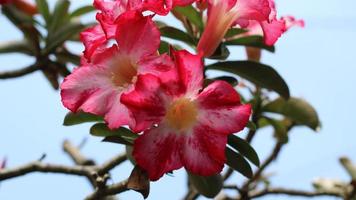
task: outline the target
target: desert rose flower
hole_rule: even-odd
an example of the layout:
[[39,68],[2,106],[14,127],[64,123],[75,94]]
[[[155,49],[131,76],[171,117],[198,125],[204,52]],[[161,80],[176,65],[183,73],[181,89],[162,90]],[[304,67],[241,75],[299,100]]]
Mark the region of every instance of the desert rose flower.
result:
[[228,135],[242,130],[248,122],[251,112],[251,106],[241,104],[239,95],[232,86],[223,81],[216,81],[203,90],[203,65],[200,56],[193,55],[186,51],[172,51],[177,73],[171,77],[175,79],[175,84],[163,84],[156,76],[142,76],[137,79],[136,90],[122,95],[121,101],[131,110],[136,121],[141,123],[136,126],[145,127],[149,124],[153,127],[145,131],[134,141],[133,155],[138,165],[147,171],[151,180],[157,180],[166,173],[183,167],[190,172],[198,175],[207,176],[219,173],[222,169],[226,160],[225,155],[225,149]]
[[81,39],[84,44],[86,48],[84,52],[85,57],[90,60],[92,54],[96,49],[102,45],[106,44],[108,40],[113,39],[115,35],[117,27],[115,22],[118,17],[122,14],[127,11],[137,11],[142,12],[148,10],[160,15],[167,15],[172,8],[176,6],[185,6],[193,3],[196,0],[113,0],[94,0],[94,7],[100,11],[97,13],[96,17],[100,24],[88,29],[81,33]]
[[9,4],[13,4],[16,8],[29,15],[32,16],[38,13],[37,6],[31,3],[26,0],[0,0],[0,5]]
[[271,12],[271,6],[269,0],[207,0],[208,4],[208,18],[206,26],[198,45],[197,49],[199,53],[205,57],[208,57],[212,55],[224,37],[229,28],[236,23],[243,24],[247,25],[250,20],[261,21],[267,20]]
[[134,126],[136,122],[132,117],[132,113],[120,102],[120,98],[123,93],[134,90],[137,77],[147,74],[154,74],[161,77],[163,82],[169,77],[170,69],[173,65],[173,63],[168,55],[162,55],[160,56],[156,53],[160,43],[160,32],[150,17],[145,17],[139,12],[132,11],[123,13],[117,21],[118,30],[116,34],[115,38],[119,45],[114,44],[111,48],[105,48],[95,51],[90,62],[82,61],[82,66],[78,67],[72,74],[65,78],[61,86],[61,94],[63,105],[73,112],[77,112],[78,110],[103,116],[109,127],[113,129],[125,125]]

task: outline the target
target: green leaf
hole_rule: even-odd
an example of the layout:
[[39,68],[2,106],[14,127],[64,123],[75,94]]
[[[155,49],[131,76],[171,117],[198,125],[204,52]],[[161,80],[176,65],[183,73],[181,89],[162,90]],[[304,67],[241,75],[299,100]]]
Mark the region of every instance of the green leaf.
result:
[[69,112],[65,117],[63,124],[65,126],[70,126],[84,123],[89,122],[94,122],[103,121],[103,118],[99,116],[88,113],[83,112],[79,112],[75,113]]
[[40,53],[39,52],[40,47],[39,44],[40,32],[35,28],[34,23],[35,25],[35,21],[33,18],[26,14],[22,12],[12,5],[7,5],[9,6],[2,6],[2,13],[20,30],[21,30],[27,40],[28,44],[28,48],[30,48],[32,52]]
[[247,31],[243,29],[237,28],[233,28],[229,29],[225,35],[225,38],[230,38],[240,34],[246,33]]
[[129,145],[126,145],[125,148],[127,157],[132,164],[135,165],[136,165],[136,162],[132,154],[133,152],[133,147]]
[[167,42],[162,40],[159,47],[159,53],[162,54],[170,52],[169,51],[169,45],[171,45]]
[[47,24],[49,21],[51,16],[50,15],[49,7],[47,1],[48,0],[36,0],[36,4],[40,14],[41,14]]
[[253,174],[250,164],[246,161],[242,155],[234,151],[228,147],[227,146],[225,150],[226,156],[226,160],[227,158],[226,164],[230,166],[232,168],[240,173],[244,176],[248,178],[252,178]]
[[229,49],[222,43],[219,44],[219,45],[213,54],[213,55],[210,56],[209,59],[224,60],[225,60],[229,57],[230,53]]
[[178,7],[180,6],[175,7],[174,10],[175,11],[183,15],[193,24],[197,26],[200,31],[202,31],[204,27],[204,26],[201,15],[200,14],[194,7],[190,5],[191,6]]
[[68,20],[67,15],[68,17],[68,11],[70,4],[71,3],[67,0],[57,0],[56,4],[55,5],[52,17],[50,19],[48,26],[49,27],[48,30],[49,36],[55,34],[56,30],[62,26],[60,25],[66,24],[66,20]]
[[298,125],[304,125],[309,127],[314,130],[318,130],[320,127],[320,123],[318,115],[314,108],[307,102],[305,100],[298,98],[294,98],[294,97],[287,100],[280,98],[279,98],[269,103],[262,108],[262,111],[267,112],[269,112],[281,114],[287,117],[293,121]]
[[29,48],[29,44],[25,41],[9,41],[5,42],[1,42],[0,45],[0,54],[7,53],[23,53],[28,55],[32,55],[35,53],[33,53],[31,48]]
[[207,66],[207,70],[218,70],[233,73],[252,82],[261,87],[275,91],[283,97],[288,99],[290,95],[288,86],[281,76],[278,73],[278,72],[271,67],[257,62],[251,61],[228,61],[226,62],[220,62]]
[[274,137],[278,139],[278,141],[284,143],[288,143],[289,139],[288,134],[288,128],[284,122],[283,120],[277,120],[265,117],[269,124],[273,126],[275,132],[274,133]]
[[260,161],[258,156],[256,152],[252,146],[250,146],[250,144],[244,140],[234,135],[229,135],[228,138],[228,144],[240,153],[250,161],[257,166],[261,165],[260,164]]
[[57,53],[56,52],[56,56],[59,62],[66,63],[68,63],[69,62],[79,66],[80,64],[80,57],[74,54],[73,54],[68,51],[62,51]]
[[254,122],[250,121],[249,121],[246,126],[248,128],[253,131],[256,131],[257,130],[257,126]]
[[63,43],[74,35],[78,34],[86,27],[83,25],[78,21],[73,21],[75,22],[72,22],[62,26],[57,32],[48,39],[47,45],[45,50],[47,53],[51,52],[56,48],[59,46],[61,46]]
[[208,198],[214,198],[221,190],[223,186],[223,179],[221,175],[220,174],[211,176],[201,176],[193,174],[188,172],[188,176],[191,183],[196,190],[202,195]]
[[81,16],[89,13],[95,11],[95,8],[91,5],[86,5],[88,6],[84,6],[79,8],[75,10],[70,14],[70,18],[80,17]]
[[226,45],[235,45],[244,46],[255,47],[267,50],[271,52],[274,52],[275,50],[274,46],[269,46],[264,43],[263,38],[264,37],[258,36],[249,36],[245,37],[239,38],[225,42]]
[[[94,136],[103,137],[114,137],[122,139],[132,145],[134,140],[138,137],[138,135],[133,133],[133,132],[126,128],[122,127],[119,128],[114,130],[109,129],[105,123],[97,123],[90,128],[90,134]],[[105,140],[103,141],[109,141],[107,140],[103,139]]]
[[193,38],[187,33],[183,31],[173,27],[167,26],[160,28],[161,35],[164,37],[176,40],[181,41],[188,44],[188,45],[195,46],[196,46],[197,42],[194,38]]

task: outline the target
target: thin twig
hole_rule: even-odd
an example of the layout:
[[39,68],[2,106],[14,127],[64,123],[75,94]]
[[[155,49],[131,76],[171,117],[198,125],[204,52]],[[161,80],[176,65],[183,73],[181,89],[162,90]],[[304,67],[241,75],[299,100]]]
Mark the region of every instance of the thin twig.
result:
[[260,191],[252,193],[248,196],[251,198],[255,198],[262,197],[268,195],[285,195],[294,196],[307,197],[311,197],[330,196],[343,198],[342,197],[340,194],[328,192],[314,192],[298,190],[291,189],[277,188],[269,188],[271,189],[267,189]]
[[280,142],[277,142],[272,152],[268,157],[258,169],[254,174],[254,176],[245,183],[243,187],[243,190],[248,190],[248,186],[259,178],[264,170],[277,158],[284,144]]
[[101,175],[102,175],[109,172],[111,170],[122,163],[127,160],[127,156],[125,152],[114,157],[108,161],[103,164],[102,165],[98,170],[98,174]]
[[35,64],[24,68],[16,70],[4,72],[0,72],[0,79],[4,79],[15,78],[23,76],[31,73],[36,71],[40,69],[37,64]]
[[120,193],[121,193],[128,190],[127,185],[128,181],[126,180],[119,183],[114,184],[101,189],[96,189],[95,192],[94,192],[85,198],[87,200],[99,200],[106,197],[107,196],[114,195]]

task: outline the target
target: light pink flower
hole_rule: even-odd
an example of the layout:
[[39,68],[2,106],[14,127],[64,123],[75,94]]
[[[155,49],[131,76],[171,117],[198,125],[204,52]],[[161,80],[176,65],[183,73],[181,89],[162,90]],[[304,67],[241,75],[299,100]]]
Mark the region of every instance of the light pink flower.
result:
[[267,20],[271,12],[271,6],[269,0],[208,0],[208,18],[206,27],[204,32],[198,44],[197,48],[199,53],[205,57],[208,57],[212,55],[224,37],[229,28],[233,25],[237,23],[244,24],[242,23],[247,23],[251,20],[259,21],[263,21]]
[[137,79],[136,90],[122,95],[121,101],[131,110],[139,128],[150,125],[153,127],[147,130],[135,140],[134,145],[133,155],[138,165],[147,171],[151,180],[157,180],[166,173],[184,167],[189,171],[197,175],[207,176],[219,173],[223,168],[225,161],[225,149],[227,141],[227,135],[241,131],[246,125],[251,113],[250,105],[241,105],[239,95],[231,85],[222,81],[216,81],[203,90],[203,65],[200,57],[183,50],[171,53],[173,57],[177,72],[170,77],[176,82],[169,84],[162,83],[156,76],[142,76]]
[[114,36],[119,45],[114,44],[111,48],[103,48],[94,52],[91,58],[91,62],[82,61],[82,66],[78,67],[72,74],[65,78],[61,86],[62,103],[73,112],[80,110],[90,113],[103,116],[105,120],[110,128],[117,128],[123,125],[128,125],[133,128],[137,122],[132,117],[132,113],[120,101],[121,95],[126,92],[135,90],[135,83],[138,77],[147,74],[154,74],[161,77],[163,82],[167,81],[173,64],[168,54],[159,56],[157,52],[160,42],[160,32],[150,17],[144,17],[140,12],[130,11],[121,15],[117,21],[118,30]]

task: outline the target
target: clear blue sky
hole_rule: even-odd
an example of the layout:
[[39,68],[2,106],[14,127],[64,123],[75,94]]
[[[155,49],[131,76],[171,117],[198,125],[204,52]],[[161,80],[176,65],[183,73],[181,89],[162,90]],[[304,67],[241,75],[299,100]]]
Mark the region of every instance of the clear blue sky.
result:
[[[277,161],[267,171],[277,173],[272,180],[273,186],[289,186],[295,188],[310,189],[310,182],[317,177],[336,177],[348,180],[346,174],[339,165],[337,158],[344,155],[348,156],[356,162],[356,134],[352,127],[356,121],[355,115],[356,109],[354,105],[356,80],[355,76],[356,68],[355,64],[356,28],[356,2],[352,0],[331,0],[327,1],[323,0],[287,0],[277,2],[280,14],[292,14],[306,20],[306,29],[294,29],[287,33],[277,44],[277,50],[275,54],[265,53],[262,61],[275,67],[287,81],[294,96],[303,97],[314,105],[319,112],[323,125],[322,130],[317,134],[305,128],[298,128],[292,132],[289,145],[286,147]],[[62,106],[58,92],[53,91],[41,73],[35,73],[24,78],[4,81],[0,79],[0,123],[1,127],[0,136],[0,157],[7,155],[9,159],[9,167],[20,165],[39,158],[43,153],[47,154],[46,162],[66,164],[72,164],[66,155],[62,153],[61,144],[64,139],[69,139],[77,145],[85,138],[89,137],[89,141],[83,149],[84,154],[101,162],[122,151],[120,146],[100,143],[99,139],[87,136],[90,125],[83,125],[72,127],[65,127],[61,125],[63,118],[67,111]],[[1,183],[0,190],[0,199],[8,200],[27,199],[51,199],[55,200],[70,199],[81,199],[91,192],[91,188],[85,179],[70,176],[56,175],[33,174]],[[152,184],[150,199],[180,199],[184,194],[186,182],[183,169],[175,172],[174,178],[167,176],[158,182]],[[18,68],[32,62],[30,58],[13,54],[0,57],[0,71]],[[261,133],[253,144],[262,159],[269,153],[272,145],[270,130],[266,130]],[[0,41],[22,38],[20,34],[0,15]],[[125,165],[114,170],[113,181],[120,181],[129,175],[131,167],[128,161]],[[232,58],[241,60],[244,56],[242,49],[237,48],[232,50]],[[132,192],[128,192],[121,195],[122,199],[140,199],[139,195]],[[242,176],[232,177],[232,182],[241,182]],[[75,1],[74,7],[80,4],[91,3],[90,1]],[[285,199],[285,197],[269,197],[264,199]],[[75,45],[75,51],[80,52],[82,47]]]

